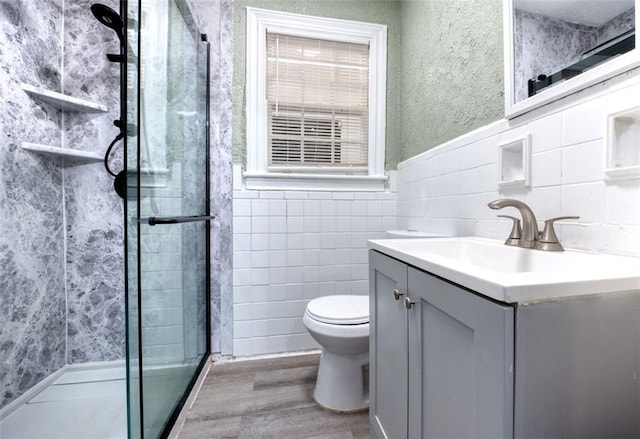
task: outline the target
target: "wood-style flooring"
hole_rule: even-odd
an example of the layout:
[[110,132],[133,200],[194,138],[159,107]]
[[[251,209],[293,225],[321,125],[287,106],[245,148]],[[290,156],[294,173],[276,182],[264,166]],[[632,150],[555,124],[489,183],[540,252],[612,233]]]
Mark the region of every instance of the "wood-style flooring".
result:
[[320,408],[312,399],[320,354],[305,355],[253,360],[221,362],[212,366],[194,403],[188,413],[186,421],[179,435],[179,439],[223,438],[228,439],[270,438],[287,439],[362,439],[369,438],[368,411],[354,414],[336,414]]

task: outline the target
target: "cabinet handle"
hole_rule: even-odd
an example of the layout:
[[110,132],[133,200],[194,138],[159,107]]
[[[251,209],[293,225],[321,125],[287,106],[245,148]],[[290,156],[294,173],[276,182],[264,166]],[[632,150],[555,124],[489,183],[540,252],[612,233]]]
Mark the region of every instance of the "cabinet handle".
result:
[[393,296],[396,301],[401,299],[399,298],[404,295],[401,293],[398,289],[394,289],[393,292]]
[[404,300],[404,302],[405,308],[409,310],[415,303],[416,302],[412,300],[408,297],[407,296]]

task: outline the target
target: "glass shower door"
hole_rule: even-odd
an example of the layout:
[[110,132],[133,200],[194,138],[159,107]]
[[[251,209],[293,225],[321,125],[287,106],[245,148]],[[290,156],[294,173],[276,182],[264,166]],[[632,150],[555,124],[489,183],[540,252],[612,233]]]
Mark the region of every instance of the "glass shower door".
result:
[[128,5],[127,110],[127,315],[129,438],[153,438],[166,437],[209,353],[208,292],[209,281],[208,126],[208,44],[198,30],[185,0],[142,0]]

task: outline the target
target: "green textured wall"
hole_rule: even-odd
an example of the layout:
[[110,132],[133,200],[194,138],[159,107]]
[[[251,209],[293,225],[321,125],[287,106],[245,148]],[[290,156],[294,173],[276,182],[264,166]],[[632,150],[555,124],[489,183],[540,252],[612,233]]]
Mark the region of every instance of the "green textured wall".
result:
[[401,68],[402,72],[401,101],[403,116],[400,120],[401,145],[400,160],[404,160],[472,130],[502,118],[504,113],[503,47],[502,0],[423,0],[401,2]]
[[388,25],[387,112],[386,155],[386,165],[388,169],[394,169],[400,158],[399,134],[400,124],[400,83],[397,67],[400,63],[400,44],[399,1],[395,0],[234,0],[233,5],[234,12],[233,33],[234,37],[233,48],[234,52],[233,95],[233,163],[246,163],[246,152],[245,84],[246,6],[308,15],[353,20]]
[[395,170],[397,163],[479,127],[502,118],[504,110],[503,75],[502,0],[234,0],[234,50],[233,131],[234,163],[245,163],[246,154],[245,115],[245,6],[311,15],[387,24],[388,32],[386,168]]

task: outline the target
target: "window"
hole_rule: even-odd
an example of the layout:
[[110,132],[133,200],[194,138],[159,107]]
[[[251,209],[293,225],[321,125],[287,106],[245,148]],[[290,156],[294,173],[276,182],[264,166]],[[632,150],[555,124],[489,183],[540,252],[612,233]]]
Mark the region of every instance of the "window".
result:
[[357,22],[313,17],[247,8],[247,169],[244,175],[247,188],[258,189],[383,190],[386,178],[384,174],[384,159],[386,72],[386,26]]
[[269,170],[285,170],[289,167],[294,167],[300,172],[315,172],[322,164],[324,172],[337,171],[357,173],[366,173],[368,152],[368,119],[369,45],[298,37],[267,32],[266,45],[267,56],[266,93],[268,121],[267,138]]

